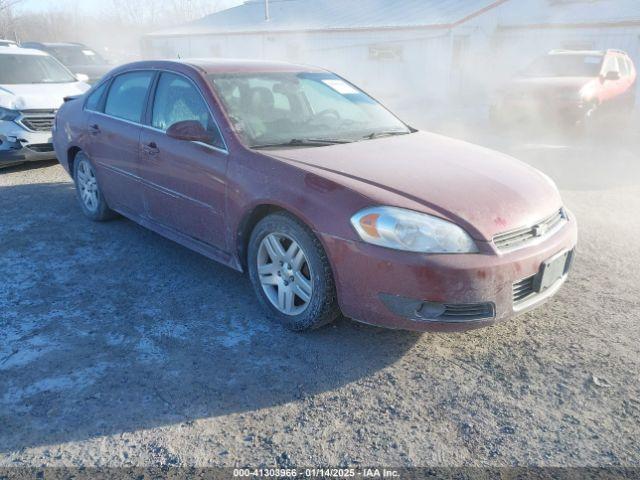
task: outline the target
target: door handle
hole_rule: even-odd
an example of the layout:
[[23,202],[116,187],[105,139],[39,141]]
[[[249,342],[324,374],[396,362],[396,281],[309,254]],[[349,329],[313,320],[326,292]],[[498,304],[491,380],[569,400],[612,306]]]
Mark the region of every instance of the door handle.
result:
[[93,135],[96,135],[100,133],[100,128],[98,124],[91,124],[93,125],[89,125],[89,133]]
[[159,150],[156,143],[155,142],[151,142],[143,146],[143,151],[150,156],[157,156],[159,152]]

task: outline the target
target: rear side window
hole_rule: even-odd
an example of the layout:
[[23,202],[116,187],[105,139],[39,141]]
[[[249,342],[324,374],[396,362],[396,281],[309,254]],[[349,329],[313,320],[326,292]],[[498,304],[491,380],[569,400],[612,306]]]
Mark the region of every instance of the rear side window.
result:
[[193,120],[200,122],[206,131],[210,133],[210,144],[219,148],[224,148],[224,143],[218,128],[212,117],[205,101],[199,91],[192,82],[182,76],[163,72],[158,83],[154,101],[152,117],[152,127],[165,131],[172,125],[180,121]]
[[87,100],[85,108],[92,111],[99,111],[102,97],[109,82],[105,82],[93,91],[89,96]]
[[146,96],[153,77],[153,72],[133,72],[123,74],[115,78],[111,85],[105,105],[104,113],[119,118],[138,123],[142,122],[141,121],[145,105]]
[[620,72],[621,76],[625,77],[629,75],[630,74],[630,70],[629,65],[625,57],[619,57],[618,61],[620,68]]

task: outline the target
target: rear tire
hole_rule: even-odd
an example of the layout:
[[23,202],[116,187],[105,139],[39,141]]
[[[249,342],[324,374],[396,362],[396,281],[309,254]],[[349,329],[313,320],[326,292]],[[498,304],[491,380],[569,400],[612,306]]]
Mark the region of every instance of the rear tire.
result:
[[95,174],[95,170],[89,159],[83,152],[79,152],[75,158],[73,176],[76,189],[76,196],[84,215],[93,221],[100,222],[112,219],[117,215],[108,206],[106,201],[102,193]]
[[305,225],[289,214],[283,212],[269,215],[260,221],[255,227],[250,237],[247,260],[250,279],[260,303],[271,319],[294,331],[305,331],[319,328],[335,320],[340,314],[333,275],[325,251],[317,238]]

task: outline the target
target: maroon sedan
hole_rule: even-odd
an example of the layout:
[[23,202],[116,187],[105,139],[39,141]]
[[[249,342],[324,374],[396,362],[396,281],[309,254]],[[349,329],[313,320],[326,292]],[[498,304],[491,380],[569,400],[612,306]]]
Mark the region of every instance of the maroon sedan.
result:
[[117,68],[85,95],[67,101],[57,115],[53,142],[60,162],[74,178],[79,203],[85,215],[96,221],[108,220],[117,212],[166,237],[240,271],[248,271],[259,300],[271,317],[296,330],[315,328],[334,320],[340,313],[366,323],[409,330],[463,330],[492,324],[539,305],[556,293],[567,277],[577,239],[576,219],[565,209],[554,183],[538,171],[505,155],[433,134],[413,130],[357,87],[332,73],[315,68],[287,64],[203,60],[142,62]]

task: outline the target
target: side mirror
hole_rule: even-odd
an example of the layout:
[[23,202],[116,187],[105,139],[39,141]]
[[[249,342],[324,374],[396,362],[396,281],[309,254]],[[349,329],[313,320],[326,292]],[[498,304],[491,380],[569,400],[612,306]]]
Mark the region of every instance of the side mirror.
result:
[[616,81],[620,79],[620,73],[616,71],[608,71],[604,77],[605,82],[606,81]]
[[193,120],[187,120],[178,122],[172,125],[167,129],[166,133],[168,137],[179,140],[188,141],[204,142],[206,143],[211,140],[211,134],[207,132],[200,122]]
[[90,79],[88,75],[80,73],[77,73],[75,76],[78,81],[81,82],[88,83]]

